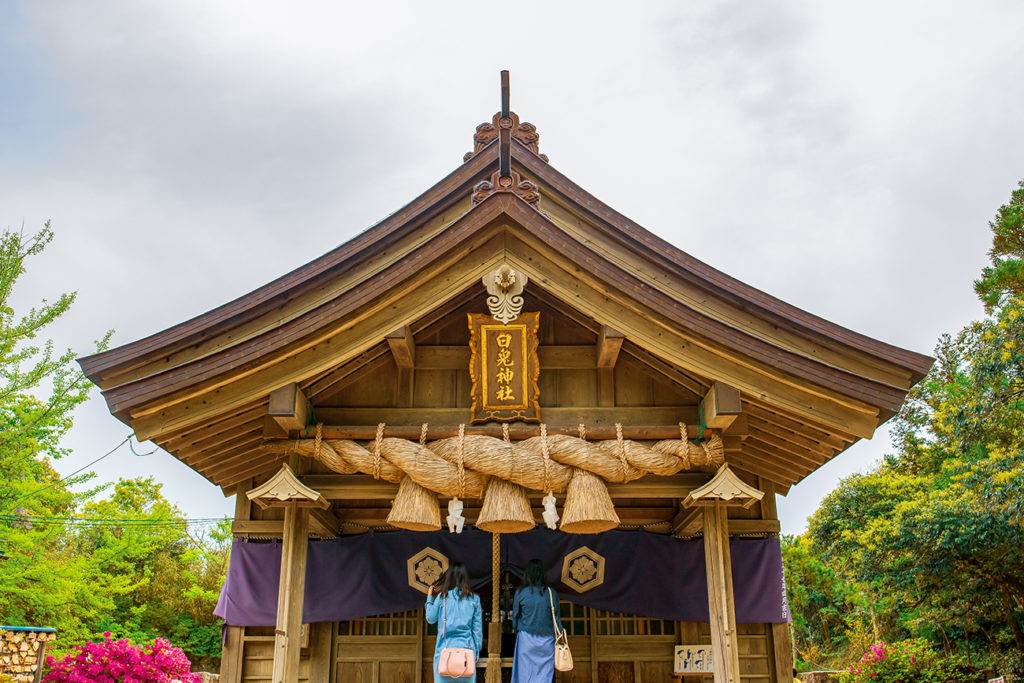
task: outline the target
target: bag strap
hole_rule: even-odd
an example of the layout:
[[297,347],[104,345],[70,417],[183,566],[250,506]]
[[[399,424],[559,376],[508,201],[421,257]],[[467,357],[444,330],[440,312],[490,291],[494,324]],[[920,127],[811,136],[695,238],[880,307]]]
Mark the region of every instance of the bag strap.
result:
[[553,598],[552,591],[550,587],[548,587],[549,599],[549,603],[551,607],[551,611],[553,623],[553,629],[556,640],[559,636],[558,622],[555,616],[555,612],[553,602]]
[[442,645],[446,639],[445,635],[446,627],[446,607],[445,598],[446,597],[442,596],[442,609],[443,613],[442,620],[442,634],[441,639]]

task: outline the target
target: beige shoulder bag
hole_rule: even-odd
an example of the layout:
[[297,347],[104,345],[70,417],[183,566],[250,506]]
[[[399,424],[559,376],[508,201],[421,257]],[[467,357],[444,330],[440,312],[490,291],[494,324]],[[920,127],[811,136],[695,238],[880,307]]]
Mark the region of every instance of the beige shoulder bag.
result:
[[569,647],[565,630],[559,630],[555,612],[552,590],[549,588],[548,590],[553,622],[553,627],[555,634],[555,654],[554,658],[555,668],[558,671],[571,671],[573,668],[573,659]]

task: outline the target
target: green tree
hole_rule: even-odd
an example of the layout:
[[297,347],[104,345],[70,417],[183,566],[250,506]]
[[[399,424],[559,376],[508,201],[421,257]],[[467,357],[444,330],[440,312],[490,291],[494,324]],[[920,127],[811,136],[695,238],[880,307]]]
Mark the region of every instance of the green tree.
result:
[[[89,480],[90,473],[62,480],[51,462],[68,454],[60,442],[72,424],[73,410],[87,398],[90,382],[71,364],[75,356],[70,350],[57,354],[51,341],[39,341],[40,335],[74,303],[74,293],[60,295],[54,303],[42,302],[19,317],[10,305],[17,279],[25,272],[27,260],[41,253],[54,236],[48,224],[33,236],[6,231],[0,238],[0,546],[11,558],[0,566],[0,622],[52,626],[60,632],[55,654],[110,631],[118,637],[151,642],[156,635],[166,637],[182,647],[191,660],[213,667],[220,652],[220,626],[212,613],[226,569],[230,535],[229,521],[207,531],[190,528],[182,512],[163,497],[160,486],[150,478],[128,479],[75,494],[71,487]],[[97,345],[105,348],[109,334]]]
[[[33,523],[28,517],[64,517],[75,509],[76,497],[67,486],[86,480],[88,475],[62,482],[51,461],[67,454],[60,441],[71,426],[73,410],[87,398],[90,384],[72,365],[73,351],[56,352],[52,341],[40,341],[40,335],[73,304],[75,293],[60,294],[53,303],[44,300],[19,316],[11,302],[18,278],[25,273],[27,260],[41,253],[54,237],[48,223],[34,235],[8,231],[0,235],[0,516],[0,548],[10,555],[0,571],[0,617],[5,623],[30,622],[66,625],[70,632],[76,632],[76,622],[64,619],[70,605],[89,605],[88,585],[74,563],[56,575],[53,569],[64,562],[65,542],[63,530],[59,525]],[[104,349],[109,333],[97,346]]]
[[1024,294],[1024,179],[1018,183],[1018,188],[1012,193],[1010,201],[999,208],[995,217],[989,224],[993,235],[993,243],[989,253],[991,264],[983,270],[982,276],[975,284],[975,290],[985,306],[986,312],[990,313],[1002,303],[1012,297],[1021,298]]
[[84,517],[104,520],[103,524],[82,528],[74,536],[73,554],[91,559],[98,587],[109,597],[109,608],[95,623],[94,630],[99,633],[106,631],[139,642],[151,641],[158,636],[166,637],[183,649],[192,661],[208,663],[219,656],[221,647],[221,625],[212,614],[225,575],[230,546],[230,520],[226,520],[207,533],[190,528],[182,512],[162,495],[161,486],[150,477],[118,481],[108,499],[86,504],[82,512]]
[[[1024,181],[989,224],[994,236],[990,265],[974,285],[988,315],[952,336],[942,336],[936,348],[937,361],[928,376],[912,390],[894,425],[895,451],[871,472],[846,479],[826,499],[811,520],[807,537],[811,548],[840,579],[859,586],[886,641],[922,636],[947,652],[986,653],[989,660],[1021,671],[1024,650],[1024,299]],[[838,599],[831,599],[849,628],[856,627],[857,609],[844,608]]]

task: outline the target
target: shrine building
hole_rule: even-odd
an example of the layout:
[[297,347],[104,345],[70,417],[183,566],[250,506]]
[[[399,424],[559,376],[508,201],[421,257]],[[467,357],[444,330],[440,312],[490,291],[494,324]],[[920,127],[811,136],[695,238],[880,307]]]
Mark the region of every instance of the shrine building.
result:
[[502,72],[502,110],[477,129],[462,164],[396,213],[328,253],[248,294],[157,334],[79,361],[88,378],[99,386],[111,412],[142,441],[151,439],[236,500],[231,565],[216,613],[226,620],[221,683],[295,682],[382,683],[431,681],[436,629],[423,620],[424,594],[451,562],[465,562],[484,606],[485,640],[478,680],[508,680],[514,639],[507,614],[526,561],[540,557],[556,590],[575,665],[555,681],[790,683],[793,664],[775,499],[893,416],[933,359],[853,332],[758,291],[679,250],[601,202],[554,168],[540,149],[538,129],[509,110],[508,72]]

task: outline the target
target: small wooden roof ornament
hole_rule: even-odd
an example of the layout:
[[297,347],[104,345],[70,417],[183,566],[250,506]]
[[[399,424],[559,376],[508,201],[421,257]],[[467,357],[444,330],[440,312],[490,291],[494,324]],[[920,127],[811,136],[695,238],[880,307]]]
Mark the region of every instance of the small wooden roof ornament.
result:
[[760,501],[764,497],[764,492],[746,484],[729,468],[728,464],[723,464],[713,478],[706,484],[690,492],[683,502],[683,507],[690,507],[720,503],[731,506],[740,506],[747,508]]
[[289,466],[284,464],[280,471],[265,483],[247,492],[246,496],[262,508],[283,505],[287,503],[296,503],[301,507],[313,507],[325,509],[330,506],[330,502],[320,493],[304,485],[296,476]]

